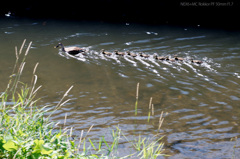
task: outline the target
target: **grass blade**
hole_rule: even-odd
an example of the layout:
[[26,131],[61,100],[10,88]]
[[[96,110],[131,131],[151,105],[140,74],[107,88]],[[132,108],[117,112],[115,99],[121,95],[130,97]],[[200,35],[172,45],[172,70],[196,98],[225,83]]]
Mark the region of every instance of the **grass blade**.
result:
[[96,152],[96,149],[93,143],[89,137],[89,141],[91,145],[94,149]]
[[139,90],[139,83],[137,83],[136,93],[136,97],[135,108],[135,115],[137,115],[138,104]]

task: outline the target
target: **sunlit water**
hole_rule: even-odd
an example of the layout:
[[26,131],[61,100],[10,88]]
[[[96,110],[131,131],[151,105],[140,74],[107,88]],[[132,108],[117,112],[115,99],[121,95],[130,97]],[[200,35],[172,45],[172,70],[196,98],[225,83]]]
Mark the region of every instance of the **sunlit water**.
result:
[[[96,139],[102,135],[110,136],[110,129],[119,125],[125,135],[132,139],[139,134],[150,137],[160,132],[164,135],[166,153],[173,156],[169,158],[231,158],[234,153],[234,146],[236,144],[235,155],[239,157],[239,142],[229,141],[234,137],[239,136],[240,100],[240,53],[240,32],[208,29],[204,28],[200,25],[191,27],[161,26],[152,26],[132,24],[111,24],[87,22],[79,22],[44,20],[33,20],[10,18],[0,20],[0,64],[1,81],[0,89],[4,90],[14,65],[15,59],[14,46],[20,47],[23,39],[34,42],[28,58],[22,81],[31,81],[33,68],[36,62],[40,63],[37,71],[38,79],[38,85],[44,85],[38,95],[42,98],[39,104],[43,105],[58,103],[65,91],[72,85],[74,86],[67,98],[73,99],[55,113],[52,120],[63,122],[67,113],[67,126],[74,126],[74,134],[79,136],[82,130],[87,131],[90,126],[94,125],[89,135]],[[66,46],[79,46],[88,50],[87,56],[72,56],[52,47],[61,42]],[[101,48],[111,52],[115,50],[124,51],[129,51],[137,53],[142,52],[150,54],[150,58],[133,58],[129,56],[120,57],[115,55],[111,56],[105,56],[100,53]],[[157,61],[153,57],[154,52],[159,55],[172,57],[177,55],[186,59],[182,62]],[[140,85],[139,94],[138,115],[134,115],[136,88],[138,81]],[[149,99],[153,97],[154,113],[148,123]],[[158,131],[159,118],[162,110],[167,114],[160,131]],[[128,152],[128,145],[122,141],[119,154]],[[201,65],[189,62],[191,58],[204,61]]]

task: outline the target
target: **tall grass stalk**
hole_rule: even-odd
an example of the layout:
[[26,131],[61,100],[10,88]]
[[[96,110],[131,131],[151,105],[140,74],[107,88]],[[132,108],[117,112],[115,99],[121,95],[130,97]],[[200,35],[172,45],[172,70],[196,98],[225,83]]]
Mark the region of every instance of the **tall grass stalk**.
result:
[[149,107],[148,118],[148,123],[150,120],[151,113],[152,105],[152,98],[151,96],[149,103]]
[[152,116],[154,116],[154,105],[153,103],[151,107],[152,109]]
[[12,74],[14,74],[16,68],[18,63],[19,57],[22,52],[22,50],[25,44],[26,40],[25,38],[20,49],[18,53],[17,46],[15,47],[15,51],[16,59],[15,63]]
[[139,89],[139,83],[137,83],[136,92],[136,96],[135,109],[135,115],[137,115],[138,105]]
[[162,111],[160,116],[159,119],[159,124],[158,131],[159,131],[161,127],[164,120],[163,115],[163,111]]

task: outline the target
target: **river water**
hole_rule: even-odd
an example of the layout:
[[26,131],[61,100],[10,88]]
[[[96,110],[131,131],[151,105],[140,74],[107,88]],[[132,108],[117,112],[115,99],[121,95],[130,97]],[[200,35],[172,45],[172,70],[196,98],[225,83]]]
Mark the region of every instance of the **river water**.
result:
[[[23,39],[33,42],[23,75],[22,81],[30,81],[32,77],[32,71],[35,63],[40,62],[37,70],[38,84],[43,86],[37,95],[42,98],[38,104],[42,105],[58,103],[65,92],[70,86],[74,86],[68,96],[71,100],[54,114],[52,120],[63,122],[67,112],[67,126],[73,126],[75,135],[80,135],[81,130],[87,131],[90,126],[94,125],[89,135],[96,139],[102,135],[110,134],[110,128],[120,127],[125,135],[130,139],[136,138],[140,134],[145,137],[151,137],[160,132],[164,135],[166,153],[172,156],[168,158],[230,158],[234,155],[240,156],[239,141],[231,141],[231,138],[239,136],[240,102],[240,33],[236,31],[230,31],[218,29],[207,29],[200,25],[188,27],[178,26],[153,26],[127,23],[113,24],[98,22],[83,22],[10,18],[1,18],[0,23],[0,61],[1,65],[0,70],[0,90],[4,90],[14,65],[15,59],[14,46],[21,46]],[[79,46],[88,50],[87,56],[71,56],[54,47],[61,41],[65,46]],[[115,55],[105,56],[100,53],[101,48],[113,53],[114,50],[129,51],[136,53],[143,52],[150,55],[150,58],[132,57],[128,56],[120,57]],[[175,54],[185,59],[183,62],[156,61],[153,57],[154,53],[172,58]],[[135,117],[136,85],[140,82],[138,108],[138,113]],[[154,113],[148,123],[149,101],[151,97],[154,105]],[[159,117],[163,110],[165,119],[160,131],[158,131]],[[123,140],[119,152],[127,154],[128,146]],[[191,62],[191,58],[203,61],[200,65]]]

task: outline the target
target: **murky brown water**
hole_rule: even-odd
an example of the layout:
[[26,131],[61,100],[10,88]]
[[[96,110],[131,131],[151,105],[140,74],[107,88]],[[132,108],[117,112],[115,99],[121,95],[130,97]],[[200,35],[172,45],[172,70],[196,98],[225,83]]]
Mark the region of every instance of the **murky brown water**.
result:
[[[162,127],[161,132],[166,135],[165,140],[167,152],[174,158],[232,158],[234,142],[229,140],[233,137],[239,136],[240,100],[240,43],[240,33],[236,31],[212,30],[204,29],[201,25],[193,27],[153,26],[130,24],[109,24],[89,22],[79,22],[44,20],[34,20],[10,18],[0,20],[0,61],[1,65],[0,70],[0,90],[4,89],[8,81],[8,77],[11,73],[15,59],[14,46],[20,46],[24,38],[33,42],[22,81],[30,81],[32,69],[36,62],[40,63],[38,70],[38,84],[43,86],[39,94],[42,98],[40,105],[57,103],[66,90],[72,85],[75,85],[69,96],[72,100],[54,114],[53,120],[63,122],[66,112],[68,116],[67,125],[75,127],[75,135],[79,135],[82,129],[86,130],[94,124],[91,135],[97,138],[102,135],[110,132],[109,127],[114,128],[118,124],[126,136],[132,137],[137,134],[145,136],[151,136],[156,134],[158,130],[158,121],[161,111],[168,112]],[[80,56],[73,57],[53,48],[59,41],[68,46],[80,46],[89,50],[88,55],[84,57]],[[125,51],[129,50],[137,53],[141,51],[151,55],[150,59],[112,56],[107,57],[100,54],[101,49],[113,52],[114,50]],[[156,52],[160,55],[172,57],[176,54],[189,60],[182,62],[157,61],[151,56]],[[138,116],[134,116],[134,110],[136,86],[140,81]],[[153,97],[155,112],[148,124],[148,105],[150,97]],[[189,62],[191,58],[202,60],[203,64],[199,65]],[[240,155],[239,142],[237,142],[236,156]],[[120,151],[125,152],[128,146],[122,144]]]

